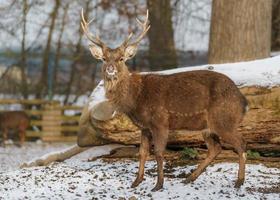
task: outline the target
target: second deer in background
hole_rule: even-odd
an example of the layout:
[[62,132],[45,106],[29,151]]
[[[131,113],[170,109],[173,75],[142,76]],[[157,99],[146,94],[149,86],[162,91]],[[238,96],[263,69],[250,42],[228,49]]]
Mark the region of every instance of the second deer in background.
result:
[[20,140],[20,144],[21,146],[24,144],[26,131],[29,125],[29,118],[27,114],[23,111],[8,111],[0,113],[0,129],[2,133],[2,137],[3,143],[5,146],[5,142],[8,138],[9,131],[12,129],[15,130],[17,130],[19,135]]

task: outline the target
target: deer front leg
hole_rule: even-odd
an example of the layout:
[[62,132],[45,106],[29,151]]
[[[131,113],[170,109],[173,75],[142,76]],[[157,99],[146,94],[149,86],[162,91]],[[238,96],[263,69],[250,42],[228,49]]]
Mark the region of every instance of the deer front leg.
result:
[[157,182],[155,186],[152,190],[153,192],[156,191],[160,190],[163,186],[164,181],[163,164],[163,154],[166,147],[168,136],[168,129],[163,128],[157,129],[153,130],[153,135],[152,133],[154,145],[154,152],[157,163],[157,173],[158,177],[157,178]]
[[143,181],[144,177],[144,171],[145,163],[149,154],[149,150],[150,144],[151,134],[149,130],[142,130],[141,139],[140,147],[139,152],[139,162],[140,160],[139,167],[137,177],[131,186],[132,188],[136,187]]

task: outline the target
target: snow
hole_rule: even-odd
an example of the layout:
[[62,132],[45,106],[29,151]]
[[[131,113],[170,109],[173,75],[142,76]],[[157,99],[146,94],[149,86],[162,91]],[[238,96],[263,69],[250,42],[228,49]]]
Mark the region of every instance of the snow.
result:
[[[280,198],[279,187],[280,182],[279,177],[280,173],[280,169],[276,168],[269,168],[261,164],[257,165],[247,164],[245,184],[238,190],[234,188],[234,182],[237,175],[238,163],[221,163],[210,166],[194,183],[188,184],[183,183],[182,174],[186,174],[196,167],[196,165],[187,165],[173,168],[165,173],[165,179],[164,188],[157,192],[151,192],[156,180],[156,161],[147,161],[145,179],[135,190],[129,187],[133,181],[138,168],[138,162],[126,159],[110,161],[110,162],[99,159],[92,162],[86,160],[92,156],[97,156],[108,153],[112,149],[121,145],[107,145],[102,147],[94,147],[79,155],[75,156],[70,159],[60,163],[55,163],[46,167],[38,167],[23,169],[15,168],[11,170],[3,170],[1,167],[0,176],[0,199],[106,199],[163,199],[234,199],[269,199],[274,200]],[[27,149],[21,149],[14,146],[9,146],[8,148],[12,156],[20,152],[20,150],[31,157],[37,157],[43,144],[29,144]],[[51,152],[59,147],[49,144],[45,144]],[[71,144],[60,147],[61,150]],[[3,165],[3,155],[1,154],[1,162]],[[4,148],[0,148],[1,153]]]
[[251,86],[271,87],[276,86],[280,84],[280,56],[277,56],[269,58],[256,60],[252,61],[232,63],[220,64],[215,64],[199,66],[191,67],[186,67],[158,72],[156,72],[164,75],[176,73],[188,71],[201,70],[209,70],[218,72],[222,73],[226,75],[234,81],[236,85],[240,87]]
[[[89,158],[107,154],[113,149],[121,145],[108,145],[100,147],[95,147],[88,150],[61,163],[54,163],[49,166],[24,169],[19,169],[19,165],[22,163],[52,152],[68,148],[74,144],[48,144],[39,142],[37,143],[26,143],[22,149],[13,145],[9,145],[5,148],[0,147],[0,200],[5,199],[130,199],[203,199],[267,199],[271,200],[280,199],[280,168],[270,168],[261,164],[246,164],[246,177],[245,184],[238,190],[234,188],[234,182],[237,176],[238,167],[238,163],[220,163],[209,166],[206,170],[194,183],[188,184],[181,183],[184,181],[183,174],[187,174],[197,166],[195,165],[187,165],[173,168],[169,168],[165,174],[165,179],[164,188],[157,192],[151,192],[156,180],[156,161],[147,161],[145,179],[135,190],[129,187],[133,181],[138,168],[138,161],[123,159],[107,161],[100,159],[90,162],[86,160]],[[247,62],[212,65],[207,65],[195,67],[180,68],[166,71],[152,72],[165,75],[180,72],[194,70],[209,69],[228,75],[239,87],[252,86],[274,87],[280,84],[280,56],[276,56],[271,58]],[[103,81],[100,83],[93,92],[89,99],[89,106],[92,108],[101,102],[106,100]],[[164,168],[167,169],[166,163]]]
[[102,79],[93,91],[89,98],[89,110],[90,110],[100,103],[108,99],[106,98],[105,93],[104,82]]
[[71,144],[52,144],[52,145],[45,143],[40,142],[32,143],[27,143],[29,142],[25,143],[23,147],[21,148],[14,145],[8,145],[4,148],[0,146],[0,173],[2,172],[9,171],[17,169],[20,164],[26,161],[33,159],[51,152],[57,151],[71,146]]

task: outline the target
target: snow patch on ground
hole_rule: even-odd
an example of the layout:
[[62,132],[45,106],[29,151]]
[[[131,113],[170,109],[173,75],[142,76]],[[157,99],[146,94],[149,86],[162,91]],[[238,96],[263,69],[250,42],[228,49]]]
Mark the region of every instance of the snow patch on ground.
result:
[[[156,161],[147,161],[145,179],[141,185],[135,189],[130,188],[130,185],[134,179],[138,168],[138,162],[129,160],[114,161],[109,163],[101,160],[97,160],[93,162],[88,162],[87,158],[107,153],[117,145],[106,145],[106,146],[93,148],[62,163],[55,163],[46,167],[37,167],[26,169],[17,169],[0,172],[0,199],[101,199],[117,199],[134,197],[137,199],[203,199],[207,200],[212,199],[269,199],[274,200],[280,198],[279,189],[273,192],[273,188],[279,187],[280,182],[279,178],[280,174],[280,169],[274,168],[269,168],[262,165],[247,165],[245,183],[239,191],[234,188],[234,182],[236,179],[238,167],[238,163],[221,163],[210,166],[194,183],[188,184],[181,183],[184,179],[180,175],[188,173],[197,166],[188,165],[174,168],[165,173],[165,180],[164,189],[153,193],[150,191],[153,187],[156,180]],[[32,150],[23,150],[33,158],[42,152],[36,152],[34,145]],[[47,145],[51,151],[58,148]],[[3,156],[1,153],[1,164]]]
[[39,144],[26,142],[23,147],[18,147],[14,145],[8,145],[4,148],[0,146],[0,173],[17,169],[20,164],[26,161],[28,161],[32,159],[46,154],[52,152],[64,149],[71,146],[73,144],[65,144],[61,143],[57,144],[51,144],[45,143]]

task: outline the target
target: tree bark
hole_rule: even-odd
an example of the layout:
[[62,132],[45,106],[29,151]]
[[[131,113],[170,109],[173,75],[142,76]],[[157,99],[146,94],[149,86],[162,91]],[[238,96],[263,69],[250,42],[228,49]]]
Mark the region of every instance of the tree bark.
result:
[[272,28],[271,43],[271,47],[273,51],[279,51],[280,49],[280,0],[273,0],[272,20]]
[[208,59],[209,63],[223,63],[243,61],[265,58],[270,56],[271,42],[271,29],[272,7],[272,0],[213,0],[212,7],[211,27],[210,31],[209,52]]
[[149,43],[149,58],[150,66],[152,70],[156,70],[160,68],[165,69],[177,67],[177,58],[174,40],[174,37],[172,23],[172,11],[170,3],[170,0],[147,0],[147,6],[149,10],[149,18],[151,27],[148,33]]

